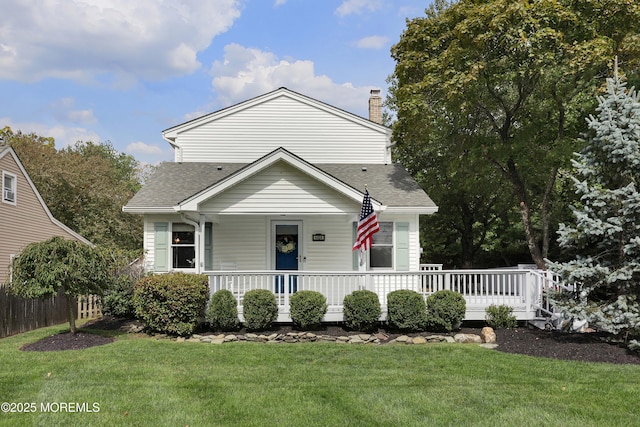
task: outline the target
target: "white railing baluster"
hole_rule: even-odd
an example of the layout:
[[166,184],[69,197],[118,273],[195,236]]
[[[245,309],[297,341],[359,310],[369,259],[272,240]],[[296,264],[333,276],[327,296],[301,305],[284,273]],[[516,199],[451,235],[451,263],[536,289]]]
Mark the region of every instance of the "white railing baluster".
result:
[[279,321],[289,321],[289,303],[295,279],[298,290],[314,290],[325,295],[329,309],[325,320],[336,321],[342,320],[342,305],[345,296],[358,289],[367,289],[376,292],[382,305],[386,306],[388,293],[401,289],[409,289],[419,292],[425,299],[434,292],[445,289],[456,291],[462,294],[467,303],[467,320],[483,320],[485,315],[484,309],[491,304],[505,304],[514,307],[514,314],[521,321],[535,316],[535,307],[545,303],[542,297],[542,290],[550,287],[548,276],[529,270],[500,269],[494,270],[453,270],[431,269],[421,267],[421,271],[409,272],[321,272],[299,271],[208,271],[211,294],[220,289],[227,289],[231,291],[238,302],[238,309],[242,313],[242,300],[245,293],[253,289],[266,289],[276,294],[280,314]]

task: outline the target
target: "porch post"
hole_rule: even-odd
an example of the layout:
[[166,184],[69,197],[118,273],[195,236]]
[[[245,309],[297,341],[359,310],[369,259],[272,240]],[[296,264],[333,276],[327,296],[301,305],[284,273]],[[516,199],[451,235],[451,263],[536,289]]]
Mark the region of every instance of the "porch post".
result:
[[199,216],[199,225],[197,245],[196,256],[198,268],[197,269],[197,274],[206,269],[205,268],[205,239],[204,235],[206,230],[205,217],[202,213]]

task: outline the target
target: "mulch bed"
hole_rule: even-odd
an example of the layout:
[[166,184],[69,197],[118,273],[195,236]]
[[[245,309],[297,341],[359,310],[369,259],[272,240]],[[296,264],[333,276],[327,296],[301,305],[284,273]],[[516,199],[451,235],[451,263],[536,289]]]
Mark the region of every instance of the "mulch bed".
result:
[[74,334],[67,332],[46,337],[36,342],[25,345],[20,349],[24,351],[48,351],[71,350],[77,350],[107,344],[113,342],[113,338],[98,335],[91,333],[78,332]]
[[[640,353],[629,351],[618,339],[602,333],[568,333],[556,331],[547,331],[525,327],[511,329],[496,329],[497,345],[496,351],[557,359],[618,364],[640,364]],[[51,351],[81,349],[110,343],[114,339],[87,332],[78,332],[77,334],[63,333],[47,337],[37,342],[23,346],[22,351]],[[82,331],[99,330],[120,330],[125,326],[137,323],[130,320],[103,317],[85,325]],[[359,333],[347,330],[338,324],[327,324],[312,333],[338,336]],[[480,335],[481,325],[465,324],[459,332]],[[291,325],[277,325],[267,333],[284,333],[296,331]],[[396,331],[388,331],[381,328],[378,332],[387,335],[390,341],[401,334]],[[243,334],[248,331],[240,330],[236,334]],[[411,336],[430,334],[407,334]]]

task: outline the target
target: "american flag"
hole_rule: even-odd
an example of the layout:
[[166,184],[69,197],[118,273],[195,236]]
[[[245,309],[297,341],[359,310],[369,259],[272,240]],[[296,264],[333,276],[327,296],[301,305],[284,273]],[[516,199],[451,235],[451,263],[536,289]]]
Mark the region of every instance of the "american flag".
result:
[[356,241],[353,247],[353,251],[358,249],[365,251],[371,247],[372,243],[372,236],[380,230],[376,214],[373,208],[368,190],[365,190],[364,197],[362,205],[358,224]]

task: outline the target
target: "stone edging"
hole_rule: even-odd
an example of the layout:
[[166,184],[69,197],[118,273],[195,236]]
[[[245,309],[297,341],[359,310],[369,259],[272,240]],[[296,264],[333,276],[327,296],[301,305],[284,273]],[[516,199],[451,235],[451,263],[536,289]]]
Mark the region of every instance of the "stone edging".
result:
[[[331,342],[341,344],[371,344],[375,345],[388,344],[417,344],[440,343],[474,343],[490,349],[497,347],[495,331],[489,327],[484,327],[479,335],[474,334],[436,335],[421,335],[415,336],[401,335],[394,339],[383,333],[371,334],[355,334],[340,336],[317,334],[310,332],[289,332],[285,334],[273,333],[268,335],[255,333],[237,334],[211,334],[203,335],[195,334],[187,338],[181,337],[176,338],[162,334],[152,335],[157,339],[169,339],[178,342],[194,342],[216,344],[222,344],[232,342],[259,342],[269,344],[319,342]],[[128,325],[120,329],[129,333],[139,333],[143,332],[143,327],[138,325]]]
[[487,348],[497,348],[495,333],[492,328],[483,328],[481,335],[469,334],[457,334],[453,336],[445,335],[426,335],[414,336],[402,335],[394,339],[383,333],[371,334],[358,334],[339,336],[317,334],[310,332],[289,332],[285,334],[274,333],[269,335],[252,333],[238,334],[201,335],[195,334],[188,338],[181,337],[173,338],[163,335],[155,335],[155,339],[172,339],[178,342],[192,342],[216,344],[222,344],[232,342],[259,342],[267,344],[320,342],[331,342],[341,344],[371,344],[375,345],[386,344],[415,344],[442,343],[475,343]]

